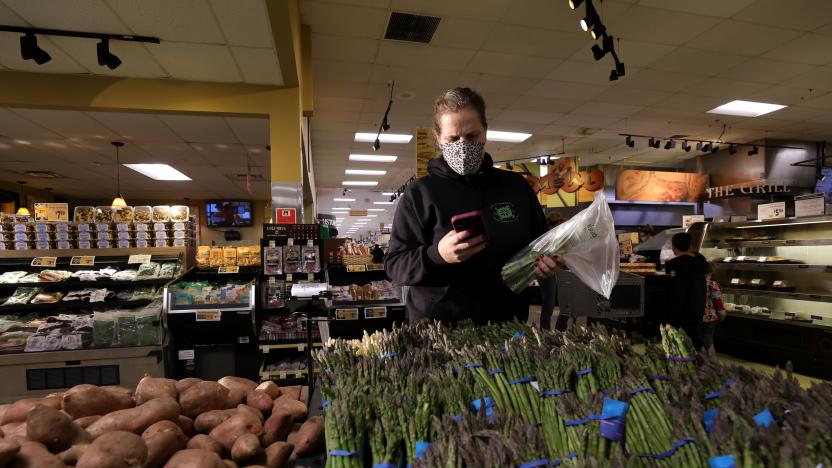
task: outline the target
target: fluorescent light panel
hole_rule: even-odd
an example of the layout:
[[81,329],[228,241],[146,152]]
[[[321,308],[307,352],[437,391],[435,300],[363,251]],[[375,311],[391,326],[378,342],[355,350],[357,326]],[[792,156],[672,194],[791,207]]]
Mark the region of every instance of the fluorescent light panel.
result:
[[338,202],[353,202],[356,200],[353,198],[333,198],[333,201]]
[[378,162],[391,163],[396,161],[398,157],[393,155],[379,155],[357,154],[350,154],[348,159],[352,161],[365,162]]
[[378,181],[342,181],[342,185],[347,186],[376,186],[378,185]]
[[382,196],[391,196],[395,194],[395,192],[381,192]]
[[[406,134],[395,134],[383,133],[378,135],[379,141],[383,143],[400,143],[405,144],[410,142],[412,138],[412,135]],[[355,141],[360,142],[374,142],[377,137],[377,133],[359,133],[361,132],[355,134]]]
[[386,175],[387,171],[383,170],[375,170],[353,169],[346,169],[344,174],[351,175],[379,175],[381,176]]
[[125,166],[150,178],[155,180],[174,181],[190,181],[192,179],[171,166],[166,164],[122,164]]
[[390,205],[394,204],[394,202],[384,201],[375,201],[377,202],[372,202],[376,205]]
[[509,132],[492,130],[487,130],[487,140],[495,142],[511,142],[516,143],[523,142],[533,135],[528,133],[513,132]]
[[383,208],[382,208],[368,208],[367,211],[374,212],[382,212],[387,210]]
[[739,100],[735,100],[722,105],[708,111],[708,113],[749,117],[755,117],[767,114],[781,109],[788,106],[775,104],[749,101]]

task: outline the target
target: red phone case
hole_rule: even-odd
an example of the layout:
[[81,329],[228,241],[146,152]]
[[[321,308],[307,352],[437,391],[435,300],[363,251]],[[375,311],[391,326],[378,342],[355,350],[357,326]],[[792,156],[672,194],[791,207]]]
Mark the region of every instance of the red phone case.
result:
[[456,215],[451,218],[451,224],[456,232],[466,231],[466,230],[471,232],[473,236],[483,235],[487,240],[487,235],[483,218],[479,211],[471,211],[457,215]]

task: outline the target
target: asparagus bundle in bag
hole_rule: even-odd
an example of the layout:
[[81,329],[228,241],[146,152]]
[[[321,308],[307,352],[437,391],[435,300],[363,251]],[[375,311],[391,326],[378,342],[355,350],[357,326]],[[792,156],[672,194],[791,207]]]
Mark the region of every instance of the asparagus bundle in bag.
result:
[[598,191],[592,204],[567,221],[543,234],[511,258],[502,269],[502,277],[504,282],[513,292],[518,293],[527,287],[534,278],[534,269],[537,258],[541,255],[551,256],[558,255],[562,256],[568,268],[582,281],[592,289],[608,299],[617,280],[619,272],[619,252],[613,218],[603,192]]

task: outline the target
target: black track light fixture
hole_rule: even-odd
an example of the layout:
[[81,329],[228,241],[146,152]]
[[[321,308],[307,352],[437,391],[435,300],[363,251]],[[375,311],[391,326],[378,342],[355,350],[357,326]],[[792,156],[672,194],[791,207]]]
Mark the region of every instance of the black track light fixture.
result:
[[748,156],[752,156],[758,154],[759,152],[759,147],[755,145],[748,151]]
[[703,143],[701,142],[697,142],[695,147],[697,152],[702,152],[703,150]]
[[601,60],[607,53],[608,52],[603,49],[599,46],[600,45],[594,44],[591,49],[593,54],[594,59],[597,61]]
[[380,149],[380,139],[378,138],[376,138],[372,146],[373,150],[376,151]]
[[714,145],[712,149],[711,150],[712,153],[715,153],[719,151],[720,149],[721,148],[717,145]]
[[22,60],[34,60],[39,65],[43,65],[51,60],[51,56],[44,50],[38,46],[36,36],[30,32],[20,37],[20,47]]
[[580,6],[583,2],[583,0],[568,0],[568,5],[570,9],[574,10]]
[[628,136],[625,138],[625,142],[626,146],[631,147],[629,148],[634,148],[635,144],[635,142],[632,136]]
[[648,147],[654,147],[655,142],[656,144],[656,139],[652,137],[650,137],[648,141]]
[[[705,143],[704,143],[701,148],[701,151],[706,152],[710,152],[712,149],[713,145],[709,142]],[[699,148],[696,149],[699,150]]]
[[509,162],[506,163],[506,168],[508,171],[512,171],[514,168],[514,166]]
[[97,45],[97,59],[99,65],[108,67],[109,69],[113,70],[120,66],[122,62],[120,58],[110,52],[109,47],[109,38],[102,38],[100,42]]
[[624,63],[623,63],[619,61],[618,60],[616,56],[616,61],[615,70],[618,76],[621,77],[625,76],[625,68]]
[[389,114],[393,103],[393,94],[395,85],[395,81],[391,81],[387,84],[390,90],[388,104],[386,109],[381,123],[378,130],[377,135],[372,147],[375,152],[380,148],[380,134],[383,132],[387,132],[391,127],[388,121]]
[[385,117],[381,125],[381,128],[383,132],[386,132],[391,128],[387,120],[387,116],[385,114]]
[[691,146],[687,140],[684,140],[683,144],[682,145],[682,149],[686,152],[690,152],[691,150]]
[[667,150],[675,149],[676,145],[676,141],[672,139],[669,139],[666,143],[664,147]]
[[611,70],[610,74],[609,81],[617,81],[619,77],[619,76],[615,70]]
[[728,150],[730,155],[733,155],[737,153],[737,149],[735,145],[734,144],[730,144]]

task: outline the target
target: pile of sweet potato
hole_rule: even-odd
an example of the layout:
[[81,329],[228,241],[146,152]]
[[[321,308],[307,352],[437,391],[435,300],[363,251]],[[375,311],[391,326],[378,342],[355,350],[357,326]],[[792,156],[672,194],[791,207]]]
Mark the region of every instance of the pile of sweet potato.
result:
[[282,389],[272,382],[257,383],[244,378],[225,377],[216,382],[191,378],[176,380],[145,376],[133,391],[123,387],[101,387],[84,384],[41,398],[25,399],[0,407],[0,466],[33,468],[75,466],[79,468],[221,468],[251,466],[274,468],[285,466],[298,457],[315,453],[323,447],[323,420],[318,416],[307,418],[306,387],[286,387]]

